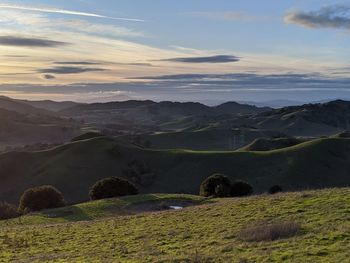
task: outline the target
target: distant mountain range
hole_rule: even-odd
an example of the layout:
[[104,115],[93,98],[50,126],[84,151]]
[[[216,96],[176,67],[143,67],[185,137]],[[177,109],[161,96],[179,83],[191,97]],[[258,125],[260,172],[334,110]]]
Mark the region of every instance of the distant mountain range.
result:
[[[82,104],[73,102],[31,101],[16,100],[5,97],[0,97],[0,109],[10,111],[6,113],[16,112],[16,126],[11,118],[7,119],[7,129],[0,134],[0,141],[5,143],[7,138],[13,138],[19,136],[18,129],[30,135],[20,137],[19,143],[40,141],[41,133],[44,142],[51,141],[51,136],[47,136],[47,127],[57,127],[62,130],[66,130],[67,125],[74,135],[86,130],[97,130],[110,135],[141,135],[141,141],[156,148],[174,148],[178,147],[194,149],[230,150],[240,148],[259,138],[271,138],[287,136],[317,137],[327,136],[350,129],[350,102],[339,100],[323,103],[287,107],[276,109],[255,106],[233,102],[224,103],[217,106],[208,106],[200,103],[190,102],[156,102],[148,100]],[[28,123],[37,129],[24,129]],[[68,134],[60,137],[64,141],[68,141]],[[12,136],[8,135],[13,129],[17,130]],[[27,140],[34,133],[33,140]],[[3,111],[2,118],[7,114]]]

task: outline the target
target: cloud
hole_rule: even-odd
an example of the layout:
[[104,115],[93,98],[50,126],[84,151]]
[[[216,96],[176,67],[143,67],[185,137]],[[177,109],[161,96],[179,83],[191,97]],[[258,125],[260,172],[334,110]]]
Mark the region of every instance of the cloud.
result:
[[233,21],[244,22],[251,22],[262,21],[271,20],[271,17],[265,16],[260,16],[249,14],[245,12],[237,11],[226,11],[222,12],[195,12],[185,13],[188,15],[195,17],[205,18],[215,20]]
[[335,86],[350,85],[350,78],[332,78],[318,74],[298,74],[294,73],[282,74],[264,74],[266,75],[251,73],[234,73],[230,74],[185,74],[167,75],[144,77],[134,78],[151,81],[157,81],[158,84],[169,85],[173,86],[176,85],[181,86],[185,85],[192,88],[197,87],[204,92],[206,88],[214,89],[217,87],[231,89],[261,89],[265,90],[278,89],[318,88],[328,88]]
[[[92,94],[104,96],[107,102],[109,94],[117,93],[126,94],[132,99],[172,100],[185,101],[202,101],[210,99],[216,99],[224,101],[233,100],[264,100],[280,98],[298,99],[314,101],[320,99],[327,98],[331,98],[335,96],[346,98],[350,98],[350,77],[338,77],[334,78],[316,74],[298,74],[294,73],[282,74],[273,74],[267,75],[248,73],[233,73],[231,74],[190,74],[144,77],[142,82],[136,80],[129,82],[97,83],[78,83],[70,85],[39,85],[35,84],[19,85],[4,84],[0,85],[0,92],[8,94],[22,94],[21,96],[27,98],[34,98],[39,95],[43,98],[50,98],[59,97],[63,100],[68,98],[81,100]],[[113,95],[109,98],[113,101]]]
[[48,80],[56,79],[57,78],[53,75],[49,74],[46,74],[42,75],[42,78]]
[[216,55],[218,56],[199,57],[188,57],[164,59],[160,61],[178,62],[187,63],[223,63],[236,62],[240,61],[240,58],[235,56],[229,55]]
[[53,74],[78,74],[80,73],[91,72],[106,71],[106,69],[100,68],[94,68],[78,67],[60,66],[59,67],[55,67],[43,69],[41,69],[37,71],[38,73]]
[[52,8],[35,7],[31,6],[14,5],[6,4],[0,4],[0,8],[5,9],[11,9],[27,11],[39,12],[48,13],[55,13],[67,15],[82,16],[89,17],[102,18],[109,19],[126,21],[137,22],[143,22],[144,20],[132,18],[115,17],[111,17],[98,14],[94,13],[90,13],[77,11],[60,9]]
[[[92,23],[80,19],[64,20],[62,19],[57,21],[57,26],[62,29],[67,29],[70,31],[80,32],[85,33],[111,37],[121,36],[128,37],[145,37],[145,34],[142,32],[130,29],[125,27],[112,25],[108,24]],[[56,25],[52,25],[53,29]]]
[[44,47],[51,48],[58,47],[66,45],[70,43],[50,40],[38,38],[34,38],[14,36],[0,36],[0,45],[10,46],[25,47]]
[[291,11],[286,14],[284,18],[286,23],[291,23],[303,26],[309,28],[325,28],[346,29],[350,29],[350,7],[341,5],[330,6],[324,7],[316,11],[307,12],[297,11]]
[[59,62],[54,62],[54,64],[65,65],[99,65],[103,64],[99,62],[83,61],[57,61]]

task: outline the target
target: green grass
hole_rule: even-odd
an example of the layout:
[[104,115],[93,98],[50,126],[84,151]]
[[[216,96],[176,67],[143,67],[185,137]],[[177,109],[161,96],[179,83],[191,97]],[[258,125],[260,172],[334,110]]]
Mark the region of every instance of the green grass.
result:
[[201,151],[179,150],[154,150],[142,149],[124,142],[104,137],[67,144],[47,151],[27,153],[19,153],[15,152],[0,155],[0,200],[9,202],[17,203],[22,192],[30,187],[41,185],[53,185],[63,193],[67,201],[71,203],[87,201],[89,188],[98,180],[112,176],[123,176],[131,163],[135,160],[146,165],[152,176],[143,175],[127,178],[137,185],[141,193],[179,193],[198,194],[200,183],[214,173],[226,174],[232,180],[244,180],[252,185],[256,193],[266,192],[273,185],[277,184],[288,190],[314,189],[328,187],[344,187],[350,185],[349,175],[350,171],[350,139],[336,138],[323,138],[304,143],[291,147],[277,150],[262,152],[240,151]]
[[5,226],[21,224],[29,225],[34,224],[59,223],[67,222],[86,221],[121,215],[129,215],[139,213],[138,209],[134,208],[138,205],[147,204],[156,209],[160,204],[165,203],[188,202],[192,204],[200,204],[206,200],[206,199],[199,196],[180,194],[150,194],[146,195],[137,195],[118,198],[106,199],[88,202],[51,210],[46,210],[42,212],[32,213],[12,220],[0,221],[0,227]]
[[[266,195],[232,199],[216,199],[213,203],[190,207],[177,211],[166,211],[154,213],[145,213],[129,216],[119,216],[76,222],[53,223],[49,220],[34,224],[19,223],[1,226],[0,231],[0,258],[5,262],[198,262],[326,262],[349,262],[350,254],[350,189],[328,189],[328,190],[288,193],[271,196]],[[301,224],[301,230],[296,236],[275,241],[253,242],[244,241],[239,238],[240,231],[248,227],[286,221],[292,221]],[[84,206],[101,206],[97,202],[83,205]],[[112,202],[131,202],[127,198]]]

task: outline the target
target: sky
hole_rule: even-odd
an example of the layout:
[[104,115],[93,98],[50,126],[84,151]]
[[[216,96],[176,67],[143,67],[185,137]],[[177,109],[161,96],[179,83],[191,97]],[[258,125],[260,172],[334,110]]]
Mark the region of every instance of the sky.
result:
[[306,102],[330,99],[350,99],[350,4],[345,1],[327,1],[317,0],[299,1],[277,0],[237,0],[233,1],[221,0],[73,0],[46,0],[0,1],[0,95],[23,99],[38,100],[48,99],[60,101],[69,100],[84,102],[142,99],[182,101],[198,101],[210,104],[231,100],[260,102],[275,100],[289,100]]

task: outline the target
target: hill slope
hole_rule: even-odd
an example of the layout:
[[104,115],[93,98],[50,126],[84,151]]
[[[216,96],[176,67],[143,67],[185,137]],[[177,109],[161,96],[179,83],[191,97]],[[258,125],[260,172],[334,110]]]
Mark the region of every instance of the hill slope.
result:
[[79,124],[73,121],[53,116],[30,113],[21,113],[0,108],[0,151],[1,151],[9,147],[23,147],[24,145],[28,145],[42,143],[62,143],[68,140],[74,136],[80,133],[80,129]]
[[268,151],[285,148],[300,144],[307,141],[307,139],[302,139],[290,137],[291,138],[273,138],[275,139],[261,138],[255,139],[253,142],[248,145],[247,145],[240,150],[245,151]]
[[225,114],[229,115],[246,114],[253,114],[267,111],[270,108],[260,108],[253,106],[240,104],[232,102],[215,107],[210,107],[200,103],[190,102],[175,102],[165,101],[161,102],[145,101],[125,101],[123,102],[95,103],[91,104],[80,105],[60,111],[63,116],[71,117],[85,120],[85,121],[104,128],[113,126],[117,126],[121,130],[134,131],[139,129],[144,132],[147,131],[155,131],[164,130],[163,124],[173,123],[172,130],[177,130],[183,128],[180,122],[178,126],[175,123],[192,116],[192,122],[203,122],[208,123],[208,117],[219,116]]
[[[349,219],[350,203],[350,189],[330,189],[328,190],[281,194],[272,196],[256,196],[245,198],[215,200],[215,203],[191,207],[177,211],[168,211],[130,216],[125,216],[80,222],[47,224],[53,221],[49,218],[34,225],[27,225],[26,221],[15,220],[8,224],[5,222],[0,229],[0,258],[7,262],[44,262],[48,261],[63,262],[229,262],[237,263],[242,262],[348,262],[350,246],[350,223]],[[277,223],[291,221],[300,224],[301,228],[295,236],[269,241],[256,242],[242,240],[240,233],[244,229],[259,225],[264,227]],[[101,207],[96,204],[87,205],[98,212]],[[115,199],[108,202],[117,204],[124,200]]]
[[20,194],[27,188],[38,185],[51,184],[60,189],[64,194],[69,202],[76,202],[86,200],[89,187],[99,179],[110,176],[125,176],[139,187],[142,193],[162,192],[167,193],[186,193],[197,194],[200,183],[207,177],[216,172],[224,173],[233,179],[243,179],[252,184],[256,192],[263,192],[273,185],[278,184],[288,190],[312,188],[318,188],[350,185],[350,140],[338,138],[320,139],[300,144],[296,146],[279,150],[263,152],[222,152],[174,150],[147,150],[105,137],[102,137],[68,144],[51,150],[39,152],[14,152],[0,155],[0,200],[17,202]]
[[0,96],[0,108],[5,110],[12,111],[24,114],[46,115],[54,115],[54,113],[45,109],[40,109],[28,104],[27,104],[20,100],[17,100],[3,96]]
[[316,136],[329,135],[349,129],[350,125],[350,102],[348,101],[337,100],[321,104],[308,104],[300,106],[286,107],[281,109],[263,113],[255,117],[251,121],[258,124],[255,126],[260,129],[268,129],[282,132],[292,136]]

